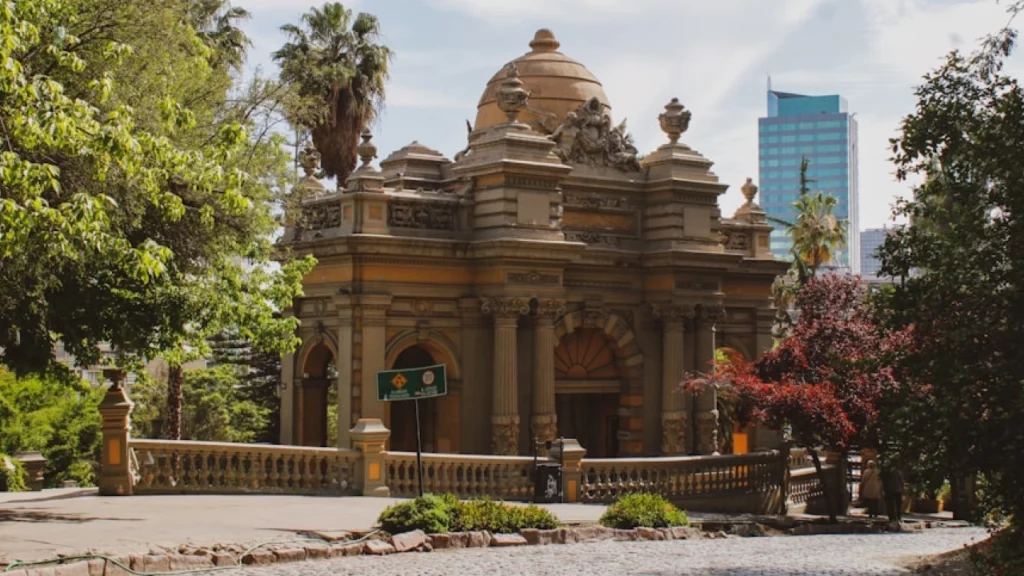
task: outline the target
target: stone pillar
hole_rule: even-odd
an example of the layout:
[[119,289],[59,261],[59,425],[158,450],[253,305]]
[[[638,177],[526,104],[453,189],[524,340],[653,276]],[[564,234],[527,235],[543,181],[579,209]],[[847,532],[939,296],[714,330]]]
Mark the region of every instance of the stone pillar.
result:
[[534,333],[534,347],[532,409],[532,431],[534,438],[542,442],[555,439],[558,435],[556,408],[554,368],[554,352],[555,346],[554,321],[566,313],[565,303],[557,300],[545,300],[538,303]]
[[130,414],[134,405],[128,397],[123,388],[125,373],[120,370],[104,370],[104,375],[113,382],[99,406],[102,420],[102,442],[100,471],[97,483],[100,495],[109,496],[124,496],[133,494],[133,480],[131,475],[129,443],[130,424]]
[[[717,397],[714,389],[704,390],[698,397],[696,409],[697,439],[697,451],[701,454],[713,454],[718,452],[718,424]],[[697,370],[703,372],[712,370],[716,343],[713,329],[720,318],[720,309],[705,306],[696,322],[696,354]]]
[[349,431],[349,435],[352,440],[354,449],[360,452],[362,456],[356,476],[356,481],[361,483],[361,492],[363,496],[390,497],[390,491],[387,485],[386,470],[384,463],[384,448],[391,432],[385,427],[380,419],[374,418],[364,418],[358,420],[356,426]]
[[563,483],[563,494],[566,503],[576,503],[582,500],[582,461],[587,451],[574,439],[563,439],[560,447],[557,443],[551,452],[550,459],[563,465],[562,479]]
[[492,410],[492,452],[497,455],[518,455],[518,442],[520,427],[520,418],[518,408],[517,369],[517,329],[518,317],[529,313],[529,306],[524,300],[518,299],[486,299],[480,309],[485,313],[494,315],[493,389]]
[[295,353],[283,354],[281,369],[280,396],[280,445],[290,445],[295,443],[295,408],[296,404],[295,369]]
[[353,317],[351,303],[351,297],[347,295],[334,296],[335,305],[339,318],[339,325],[337,335],[337,356],[335,360],[335,366],[338,374],[336,383],[337,397],[336,413],[338,438],[334,439],[328,439],[329,443],[335,443],[340,448],[349,448],[351,444],[350,429],[352,425],[352,413],[358,399],[353,397]]
[[657,305],[653,307],[654,315],[662,320],[662,367],[661,400],[662,409],[661,420],[662,437],[661,442],[661,454],[666,455],[678,455],[686,453],[690,431],[690,422],[686,409],[687,405],[686,396],[681,387],[684,370],[684,319],[688,310],[682,306],[672,305]]
[[[358,307],[362,316],[361,321],[362,350],[361,357],[361,375],[362,379],[359,395],[361,399],[361,417],[384,419],[386,404],[377,400],[376,379],[377,372],[386,369],[386,314],[392,299],[390,295],[364,295],[359,297]],[[356,396],[354,389],[352,396]]]
[[481,314],[481,304],[478,298],[465,298],[460,300],[461,328],[460,364],[462,369],[462,388],[460,401],[461,421],[462,426],[460,447],[463,453],[476,454],[486,454],[489,449],[489,433],[490,427],[489,412],[483,408],[491,405],[491,365],[488,352],[492,346],[489,326],[485,326]]

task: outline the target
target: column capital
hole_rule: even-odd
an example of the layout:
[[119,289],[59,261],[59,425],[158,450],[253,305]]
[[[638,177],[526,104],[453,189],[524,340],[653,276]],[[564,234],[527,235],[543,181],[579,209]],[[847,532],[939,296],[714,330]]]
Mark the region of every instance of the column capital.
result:
[[516,318],[521,315],[527,315],[530,311],[530,307],[528,301],[522,298],[500,297],[482,298],[480,311],[484,314],[492,315],[498,318]]
[[567,308],[565,300],[551,299],[538,300],[536,314],[538,320],[552,321],[565,315]]
[[726,310],[725,307],[719,304],[702,304],[696,307],[696,317],[704,323],[712,323],[725,322],[727,318]]
[[673,326],[677,326],[681,328],[684,320],[696,317],[696,311],[694,306],[688,304],[674,303],[650,303],[652,315],[663,322],[665,327]]

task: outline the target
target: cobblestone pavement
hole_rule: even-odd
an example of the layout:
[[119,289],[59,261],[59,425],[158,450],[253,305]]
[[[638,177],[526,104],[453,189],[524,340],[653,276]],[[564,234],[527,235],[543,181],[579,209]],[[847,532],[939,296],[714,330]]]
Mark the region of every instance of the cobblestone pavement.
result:
[[243,576],[334,576],[338,575],[409,576],[447,575],[470,576],[517,576],[521,575],[612,576],[752,575],[756,576],[886,574],[906,574],[901,564],[917,556],[940,553],[986,537],[985,530],[972,528],[926,530],[914,533],[871,535],[841,535],[746,538],[658,542],[603,542],[582,544],[460,550],[429,553],[409,553],[383,557],[349,557],[329,561],[288,564],[242,571]]

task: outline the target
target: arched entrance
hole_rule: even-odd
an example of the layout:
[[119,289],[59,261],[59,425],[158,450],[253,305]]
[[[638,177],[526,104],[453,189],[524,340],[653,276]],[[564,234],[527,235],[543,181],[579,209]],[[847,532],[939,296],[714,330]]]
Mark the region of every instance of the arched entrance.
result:
[[[411,452],[416,450],[415,400],[389,402],[391,435],[390,440],[390,450],[396,451]],[[439,400],[435,398],[419,400],[422,446],[424,452],[437,452],[436,426],[439,404]],[[390,369],[403,369],[424,367],[437,364],[431,353],[424,346],[414,345],[402,350]]]
[[297,445],[321,447],[333,445],[337,437],[337,404],[336,385],[337,373],[333,352],[326,342],[320,341],[309,350],[303,361],[301,387],[298,392],[299,396],[296,406],[296,441]]
[[618,413],[621,378],[616,355],[604,331],[600,329],[580,327],[562,337],[555,351],[556,406],[558,431],[561,436],[576,439],[586,448],[588,456],[597,458],[618,456]]

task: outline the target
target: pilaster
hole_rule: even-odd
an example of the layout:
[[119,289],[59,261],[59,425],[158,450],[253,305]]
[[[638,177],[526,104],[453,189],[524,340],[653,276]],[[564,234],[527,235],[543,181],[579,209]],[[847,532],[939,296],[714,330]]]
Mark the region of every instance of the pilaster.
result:
[[533,437],[541,442],[555,439],[558,435],[557,419],[555,398],[554,357],[555,342],[554,321],[566,313],[565,301],[556,300],[540,300],[537,307],[534,330],[534,346],[532,410],[531,418]]
[[681,389],[684,370],[684,320],[693,316],[692,307],[675,304],[657,304],[652,306],[654,316],[661,319],[662,327],[662,370],[661,403],[662,407],[661,424],[662,433],[661,450],[662,455],[678,455],[686,453],[690,431],[689,417],[686,410],[687,406],[686,397]]
[[461,317],[461,363],[463,380],[461,404],[462,420],[462,452],[473,454],[486,454],[491,449],[489,440],[491,424],[487,407],[492,405],[492,361],[493,345],[490,327],[486,326],[481,311],[481,301],[477,298],[465,298],[458,301]]
[[340,448],[349,448],[351,444],[350,429],[353,423],[352,417],[355,404],[359,399],[353,397],[353,313],[351,296],[345,295],[338,295],[333,298],[339,318],[339,324],[337,334],[337,356],[335,360],[337,372],[337,404],[336,408],[337,428],[338,437],[335,444]]
[[357,313],[360,317],[361,331],[361,384],[360,388],[361,406],[361,418],[375,418],[385,420],[385,403],[378,401],[376,390],[376,376],[378,371],[386,370],[386,316],[392,300],[391,295],[362,295],[355,297]]
[[104,496],[124,496],[133,494],[133,483],[130,464],[131,453],[128,446],[131,423],[129,417],[134,405],[128,397],[123,388],[124,372],[120,370],[105,370],[103,374],[113,382],[99,406],[102,422],[102,446],[101,455],[102,459],[98,481],[99,493]]

